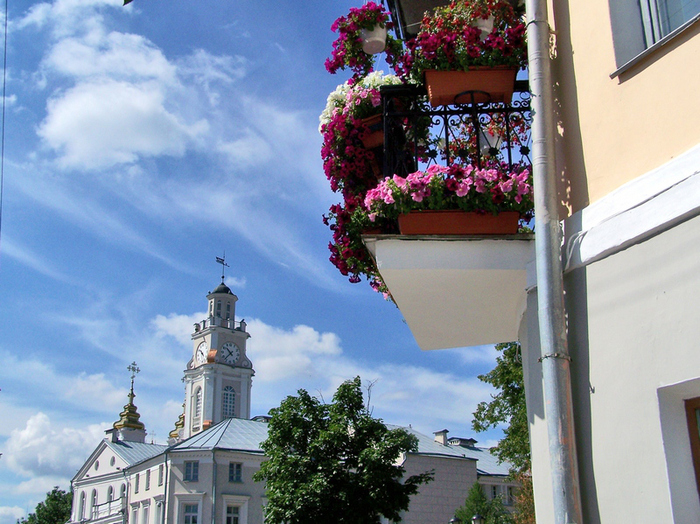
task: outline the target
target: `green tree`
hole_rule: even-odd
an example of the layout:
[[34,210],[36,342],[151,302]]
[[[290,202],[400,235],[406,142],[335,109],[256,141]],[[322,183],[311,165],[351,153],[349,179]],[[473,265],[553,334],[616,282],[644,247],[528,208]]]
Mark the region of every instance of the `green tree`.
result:
[[511,477],[519,481],[521,487],[515,498],[515,522],[519,524],[535,524],[534,499],[530,474],[530,447],[520,344],[516,342],[496,344],[496,350],[502,354],[497,357],[496,367],[487,374],[477,376],[480,380],[492,385],[497,391],[490,402],[482,402],[477,406],[472,424],[473,429],[478,432],[503,424],[506,425],[504,436],[493,450],[500,461],[512,464]]
[[402,429],[388,429],[381,420],[373,418],[363,402],[360,377],[342,384],[335,393],[332,403],[326,404],[311,396],[304,390],[298,390],[298,396],[288,396],[277,409],[270,410],[271,418],[268,428],[268,438],[260,445],[268,457],[254,477],[257,481],[266,481],[268,503],[265,509],[265,521],[274,524],[316,524],[320,522],[331,522],[345,524],[366,524],[379,523],[381,515],[392,521],[400,521],[400,512],[408,509],[410,496],[416,493],[420,485],[433,479],[431,472],[410,476],[402,481],[405,471],[396,461],[402,454],[417,450],[417,438]]
[[513,466],[514,472],[525,472],[530,470],[530,449],[520,344],[516,342],[496,344],[496,350],[502,353],[496,360],[496,367],[487,374],[477,376],[480,380],[492,385],[498,392],[493,395],[491,402],[481,402],[477,406],[472,423],[473,429],[478,432],[484,431],[502,424],[506,425],[504,432],[504,437],[493,450],[498,459],[503,462],[508,462]]
[[18,519],[18,524],[65,524],[70,518],[72,499],[72,492],[67,492],[55,486],[52,491],[48,492],[45,500],[37,505],[34,513],[30,513],[27,518]]
[[489,501],[484,493],[481,485],[475,482],[470,489],[468,493],[464,505],[455,512],[455,516],[459,518],[463,523],[467,524],[472,522],[472,517],[476,515],[481,515],[484,519],[485,524],[513,524],[513,520],[511,516],[504,506],[501,498],[497,497]]

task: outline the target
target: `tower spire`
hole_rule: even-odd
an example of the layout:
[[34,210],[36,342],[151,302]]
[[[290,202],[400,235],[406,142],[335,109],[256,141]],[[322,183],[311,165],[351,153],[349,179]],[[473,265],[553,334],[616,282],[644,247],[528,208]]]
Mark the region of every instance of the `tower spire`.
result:
[[221,282],[224,283],[225,277],[225,267],[230,267],[225,261],[225,250],[223,256],[224,257],[216,257],[216,262],[222,265],[222,269]]
[[145,426],[140,420],[140,415],[137,410],[136,405],[132,402],[135,396],[134,389],[134,378],[140,371],[135,361],[126,367],[131,373],[131,380],[130,391],[128,395],[129,400],[120,414],[120,419],[113,424],[113,428],[120,439],[125,441],[144,442],[146,434]]

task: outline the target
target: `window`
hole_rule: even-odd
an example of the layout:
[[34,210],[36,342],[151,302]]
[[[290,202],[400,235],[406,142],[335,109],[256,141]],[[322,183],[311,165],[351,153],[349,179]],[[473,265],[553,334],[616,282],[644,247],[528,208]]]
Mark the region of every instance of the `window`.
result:
[[216,301],[216,315],[217,317],[221,317],[221,301]]
[[250,496],[228,495],[222,495],[223,505],[221,512],[217,517],[217,523],[226,524],[246,524],[248,521],[248,504]]
[[113,501],[113,491],[114,491],[112,486],[109,486],[107,492],[107,502],[109,502]]
[[151,471],[149,470],[147,470],[145,474],[146,475],[145,480],[145,490],[149,490],[150,488],[150,481]]
[[228,505],[226,508],[226,517],[225,524],[240,524],[240,509],[238,506]]
[[185,461],[185,470],[184,479],[185,481],[196,482],[198,481],[198,467],[199,465],[198,461]]
[[222,414],[223,418],[231,418],[235,416],[235,392],[233,386],[225,386],[223,390],[222,409]]
[[237,463],[231,462],[229,465],[229,482],[236,482],[238,483],[242,482],[242,463]]
[[201,387],[197,387],[193,399],[193,424],[198,428],[200,421],[201,416],[202,400],[202,392]]
[[80,501],[78,511],[78,520],[83,520],[83,519],[85,515],[85,509],[86,495],[83,491],[80,495]]
[[162,521],[162,514],[163,502],[159,499],[156,503],[155,517],[154,522],[156,524],[160,524]]
[[164,475],[164,466],[162,465],[159,466],[158,475],[158,486],[162,486],[163,485]]
[[698,493],[700,494],[700,397],[685,400],[685,408],[691,449]]
[[700,0],[609,0],[613,36],[617,66],[621,67],[668,36],[674,31],[700,15]]
[[148,524],[149,520],[150,504],[148,504],[143,506],[142,511],[142,524]]
[[512,486],[507,486],[506,491],[506,498],[504,502],[505,505],[510,506],[514,504],[515,502],[515,496],[514,487]]
[[140,476],[137,472],[135,475],[134,486],[134,493],[138,493],[139,492],[140,484]]
[[185,504],[183,510],[183,514],[184,518],[183,520],[184,524],[198,524],[198,504]]
[[491,488],[491,499],[496,499],[494,498],[498,497],[498,487],[497,485],[493,485],[489,488]]
[[130,524],[138,524],[138,506],[133,506],[132,509],[132,518]]
[[98,500],[97,491],[93,489],[91,497],[91,510],[92,518],[96,518],[97,516],[97,510]]
[[231,306],[230,302],[227,302],[226,309],[226,320],[230,319]]
[[126,494],[126,484],[122,484],[120,490],[120,498],[123,499],[125,498]]
[[646,22],[645,27],[648,37],[648,42],[655,42],[667,35],[687,22],[700,12],[700,0],[648,0],[640,3],[642,12]]

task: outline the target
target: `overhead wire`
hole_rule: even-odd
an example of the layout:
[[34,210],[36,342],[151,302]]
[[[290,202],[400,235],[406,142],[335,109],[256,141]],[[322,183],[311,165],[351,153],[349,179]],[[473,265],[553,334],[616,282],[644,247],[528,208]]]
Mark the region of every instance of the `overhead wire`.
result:
[[0,264],[2,259],[2,227],[3,207],[4,185],[4,168],[5,146],[5,122],[6,104],[7,50],[8,4],[9,0],[5,0],[4,7],[4,34],[3,57],[2,97],[2,109],[0,125]]

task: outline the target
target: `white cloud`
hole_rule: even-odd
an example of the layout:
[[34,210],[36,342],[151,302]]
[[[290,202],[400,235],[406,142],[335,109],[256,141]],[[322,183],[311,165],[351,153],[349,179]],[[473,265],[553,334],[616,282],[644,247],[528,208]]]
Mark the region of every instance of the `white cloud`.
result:
[[8,506],[2,506],[0,509],[0,524],[15,524],[17,520],[25,516],[25,512],[22,508],[15,506],[10,507]]
[[241,288],[239,289],[245,288],[248,280],[244,277],[239,278],[231,276],[225,277],[225,284],[231,288]]
[[341,382],[360,375],[365,383],[375,381],[371,397],[371,404],[377,415],[389,423],[414,426],[424,431],[442,429],[435,426],[450,423],[457,427],[468,425],[477,403],[489,398],[492,388],[472,376],[466,377],[451,373],[440,373],[421,367],[396,364],[370,364],[359,362],[343,352],[340,339],[333,333],[321,333],[308,326],[297,326],[289,330],[268,325],[258,319],[251,319],[248,330],[254,335],[248,343],[249,352],[256,374],[253,397],[255,414],[259,414],[267,407],[276,407],[285,396],[295,394],[298,389],[305,389],[312,394],[320,394],[328,402]]
[[77,79],[102,78],[142,81],[149,79],[157,79],[164,83],[174,83],[176,79],[176,67],[169,62],[160,50],[156,48],[146,39],[140,35],[112,32],[105,34],[102,27],[88,35],[59,40],[50,50],[44,61],[43,66],[61,74]]
[[71,283],[75,283],[72,278],[60,271],[52,267],[52,264],[26,247],[16,244],[12,238],[5,236],[2,243],[3,251],[3,255],[7,256],[43,275],[61,282]]
[[109,80],[82,83],[49,100],[47,117],[40,126],[38,132],[48,145],[60,154],[59,163],[64,168],[87,169],[107,168],[118,164],[135,162],[139,157],[165,155],[182,156],[188,144],[207,131],[208,125],[204,119],[190,125],[165,108],[163,94],[158,84],[151,82],[137,84]]
[[228,142],[220,142],[217,146],[218,151],[225,155],[234,165],[242,168],[267,162],[273,157],[273,150],[268,141],[251,129],[244,129],[240,137]]
[[126,397],[123,389],[116,389],[110,381],[106,379],[103,373],[89,375],[83,372],[72,379],[69,386],[66,390],[66,398],[76,403],[86,403],[86,399],[92,398],[98,399],[103,406],[115,406],[126,402]]
[[104,8],[121,8],[122,1],[114,0],[57,0],[51,3],[44,2],[33,5],[22,18],[17,21],[16,26],[20,29],[31,27],[50,30],[54,38],[59,39],[82,32],[88,33],[102,27],[103,23],[101,12]]
[[206,312],[202,312],[189,315],[181,315],[172,313],[166,316],[162,315],[158,315],[151,321],[151,325],[156,329],[155,336],[160,338],[168,336],[173,338],[181,342],[188,341],[193,331],[193,325],[197,322],[201,322],[206,316]]
[[184,58],[179,61],[179,71],[180,75],[189,77],[203,88],[209,100],[210,105],[217,106],[221,99],[221,93],[215,90],[213,86],[220,83],[225,84],[227,88],[234,82],[243,78],[246,73],[247,60],[241,56],[213,55],[202,49],[197,49],[194,53]]
[[[126,401],[127,389],[117,388],[102,374],[88,374],[83,372],[76,375],[73,371],[69,374],[62,374],[48,363],[24,357],[20,363],[15,355],[7,351],[0,350],[0,357],[5,364],[0,370],[0,375],[3,379],[3,396],[7,396],[7,402],[13,402],[20,406],[24,404],[24,391],[33,391],[33,401],[43,401],[53,409],[65,410],[69,405],[76,409],[98,412],[108,410],[117,411]],[[24,370],[21,374],[13,372],[20,367]]]
[[[51,422],[48,416],[40,412],[30,418],[23,429],[13,431],[5,445],[6,453],[4,457],[8,468],[19,475],[36,478],[49,477],[51,482],[55,482],[56,477],[62,479],[71,478],[82,464],[87,456],[104,435],[104,425],[91,425],[83,428],[67,427],[58,427]],[[45,486],[42,481],[36,480],[21,489],[25,492],[38,489],[45,490]]]

